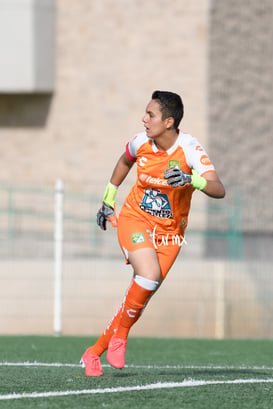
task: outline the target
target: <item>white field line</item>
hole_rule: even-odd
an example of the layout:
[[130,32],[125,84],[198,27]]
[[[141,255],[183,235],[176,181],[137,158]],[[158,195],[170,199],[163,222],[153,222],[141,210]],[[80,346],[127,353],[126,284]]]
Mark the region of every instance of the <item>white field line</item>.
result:
[[[160,366],[156,365],[136,365],[132,364],[130,365],[125,365],[124,369],[125,368],[140,369],[179,369],[213,370],[217,369],[222,370],[266,370],[273,371],[273,367],[265,366],[243,366],[245,365],[238,366],[204,365],[164,365]],[[54,363],[39,362],[33,361],[35,362],[24,361],[26,362],[0,362],[0,367],[73,367],[78,368],[83,366],[79,363],[80,364],[53,362]],[[108,364],[102,364],[102,367],[110,368],[111,366]]]
[[51,397],[70,396],[81,395],[104,394],[125,392],[149,390],[167,389],[189,387],[195,387],[212,385],[243,384],[273,383],[273,378],[271,379],[239,379],[223,381],[212,380],[208,381],[202,380],[195,380],[191,379],[180,382],[172,382],[148,384],[146,385],[130,386],[111,388],[86,389],[82,390],[58,391],[23,393],[0,395],[0,400],[10,400],[30,398],[44,398]]

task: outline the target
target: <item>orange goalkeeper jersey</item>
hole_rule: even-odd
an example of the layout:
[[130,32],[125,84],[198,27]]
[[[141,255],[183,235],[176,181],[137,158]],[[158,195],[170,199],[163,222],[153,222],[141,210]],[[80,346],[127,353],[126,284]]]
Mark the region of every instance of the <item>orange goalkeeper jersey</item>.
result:
[[152,226],[156,226],[158,233],[168,232],[174,234],[183,234],[187,224],[192,194],[194,190],[190,185],[174,188],[168,185],[166,179],[164,179],[164,172],[167,168],[175,166],[190,174],[194,168],[201,175],[209,171],[215,170],[206,153],[198,141],[189,134],[179,132],[178,137],[174,145],[167,151],[163,152],[158,150],[153,140],[147,137],[146,131],[138,134],[126,144],[126,155],[128,159],[137,163],[137,180],[127,197],[119,215],[137,218],[142,220],[146,219]]

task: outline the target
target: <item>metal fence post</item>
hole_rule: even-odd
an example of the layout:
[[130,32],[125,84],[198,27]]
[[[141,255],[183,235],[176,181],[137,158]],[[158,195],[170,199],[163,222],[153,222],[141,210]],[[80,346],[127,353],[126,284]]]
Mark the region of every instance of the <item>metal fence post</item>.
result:
[[55,222],[54,245],[54,310],[54,333],[56,336],[61,335],[62,331],[62,281],[63,259],[63,204],[64,188],[62,180],[57,180],[55,186]]

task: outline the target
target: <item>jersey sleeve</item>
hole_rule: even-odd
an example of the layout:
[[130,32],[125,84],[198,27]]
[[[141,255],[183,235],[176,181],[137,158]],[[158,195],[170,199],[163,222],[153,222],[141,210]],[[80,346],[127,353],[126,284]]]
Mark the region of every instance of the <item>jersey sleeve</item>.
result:
[[135,162],[137,157],[137,152],[140,146],[142,146],[148,139],[148,138],[145,132],[141,132],[143,133],[139,133],[132,138],[126,145],[126,157],[131,161]]
[[184,146],[183,146],[186,157],[187,162],[190,168],[194,169],[201,175],[202,175],[209,171],[215,171],[215,167],[211,162],[207,153],[198,140],[190,135],[184,135],[187,137],[185,138],[186,142]]
[[130,140],[126,145],[126,155],[127,159],[133,162],[137,161],[136,160],[136,156],[133,156],[133,151],[131,154],[132,149],[130,149]]

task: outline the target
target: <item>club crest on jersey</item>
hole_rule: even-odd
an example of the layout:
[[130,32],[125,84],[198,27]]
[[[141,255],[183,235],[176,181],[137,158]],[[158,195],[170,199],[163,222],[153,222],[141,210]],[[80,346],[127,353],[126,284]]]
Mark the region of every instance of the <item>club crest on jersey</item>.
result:
[[132,241],[134,244],[141,243],[145,241],[145,239],[144,235],[140,232],[136,232],[131,234]]
[[146,189],[145,192],[144,196],[140,205],[140,208],[144,211],[154,216],[162,218],[166,218],[168,219],[173,217],[168,197],[167,195],[162,193],[159,189]]
[[179,161],[175,160],[169,160],[169,168],[171,168],[175,167],[179,169],[180,169],[180,165]]

